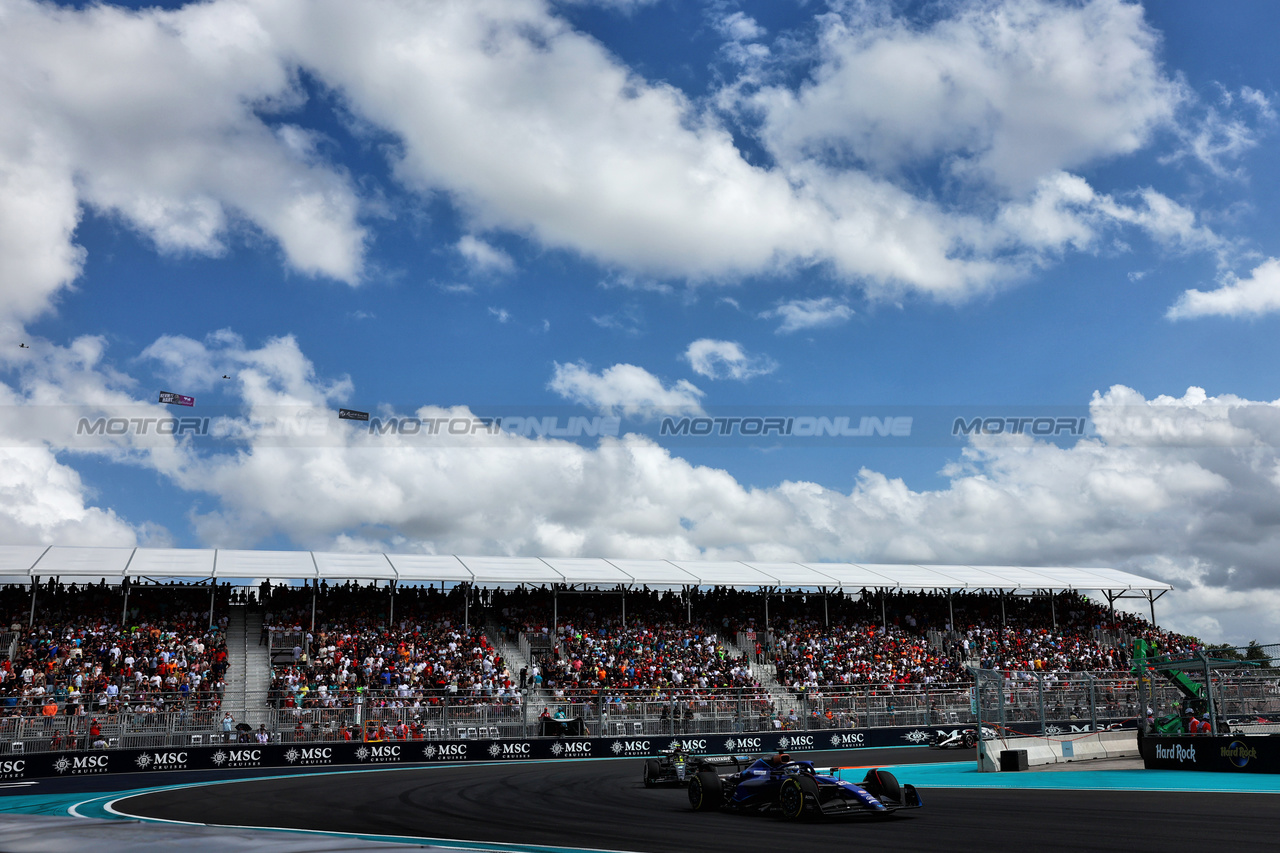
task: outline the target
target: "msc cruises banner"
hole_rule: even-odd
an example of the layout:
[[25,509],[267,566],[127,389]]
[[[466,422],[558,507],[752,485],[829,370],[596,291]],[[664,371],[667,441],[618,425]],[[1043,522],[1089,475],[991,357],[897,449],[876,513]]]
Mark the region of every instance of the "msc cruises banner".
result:
[[[0,755],[0,781],[129,773],[153,775],[176,771],[258,768],[349,767],[507,761],[623,758],[652,756],[661,750],[679,747],[700,754],[758,754],[782,750],[794,753],[875,747],[925,745],[933,733],[942,737],[972,726],[947,726],[703,734],[624,735],[608,737],[453,740],[414,740],[375,742],[310,741],[287,744],[220,744],[144,749],[117,749]],[[1089,731],[1089,724],[1075,721],[1050,725],[1053,732]],[[957,749],[958,757],[974,754],[970,750]],[[22,791],[14,787],[0,792]]]

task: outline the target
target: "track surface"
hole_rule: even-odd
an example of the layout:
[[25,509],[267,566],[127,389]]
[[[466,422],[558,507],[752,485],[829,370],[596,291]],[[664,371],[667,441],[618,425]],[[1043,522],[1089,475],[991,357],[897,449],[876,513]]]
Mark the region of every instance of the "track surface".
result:
[[[1280,797],[1263,794],[1235,794],[943,789],[921,791],[925,808],[883,821],[849,820],[793,824],[770,818],[690,811],[683,789],[645,789],[640,782],[641,760],[629,760],[442,767],[239,782],[145,794],[120,801],[115,807],[125,814],[212,824],[284,827],[354,833],[666,853],[712,853],[780,849],[843,850],[852,842],[878,851],[1011,850],[1178,850],[1194,839],[1234,850],[1274,849],[1280,832]],[[820,765],[903,764],[957,759],[961,754],[895,749],[808,755]],[[902,782],[912,781],[906,768],[897,774]]]

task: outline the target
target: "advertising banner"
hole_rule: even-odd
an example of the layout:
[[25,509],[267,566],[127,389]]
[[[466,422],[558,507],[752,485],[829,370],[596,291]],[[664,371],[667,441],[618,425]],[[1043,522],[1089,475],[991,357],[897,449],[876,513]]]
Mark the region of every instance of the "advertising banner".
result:
[[[679,747],[701,755],[754,755],[782,750],[793,753],[898,746],[924,746],[934,733],[941,738],[973,726],[947,724],[938,726],[865,729],[790,730],[770,732],[621,735],[613,737],[581,737],[454,740],[412,740],[376,742],[308,741],[285,744],[219,744],[153,748],[14,754],[0,755],[0,781],[122,773],[159,774],[176,770],[222,770],[244,768],[347,767],[539,760],[599,759],[652,756],[661,750]],[[1075,722],[1050,724],[1055,733],[1088,732],[1090,724]],[[1255,755],[1242,752],[1235,756],[1254,769]],[[1225,747],[1231,739],[1197,739],[1196,743],[1222,740]],[[973,755],[970,750],[956,750],[957,755]]]
[[1264,735],[1229,734],[1225,735],[1163,736],[1149,735],[1143,737],[1138,741],[1146,769],[1192,770],[1218,772],[1280,773],[1280,738]]

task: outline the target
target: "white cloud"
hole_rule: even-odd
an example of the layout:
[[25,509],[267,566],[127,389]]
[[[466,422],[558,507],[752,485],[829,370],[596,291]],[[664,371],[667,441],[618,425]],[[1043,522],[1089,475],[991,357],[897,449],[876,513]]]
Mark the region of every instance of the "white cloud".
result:
[[777,363],[767,355],[753,356],[748,354],[738,342],[710,339],[698,339],[690,344],[683,356],[695,372],[710,379],[730,379],[744,381],[757,376],[771,373],[777,369]]
[[510,322],[512,318],[509,312],[504,308],[489,307],[488,310],[489,314],[495,318],[500,323],[504,324]]
[[[1253,605],[1249,621],[1221,619],[1227,605],[1261,589],[1255,601],[1276,601],[1279,582],[1272,559],[1280,538],[1275,519],[1280,508],[1280,407],[1190,391],[1182,398],[1145,399],[1129,389],[1115,388],[1095,399],[1091,408],[1101,436],[1064,448],[1010,436],[977,439],[947,471],[948,487],[915,492],[903,482],[863,468],[848,493],[805,482],[785,482],[771,488],[747,488],[721,470],[692,465],[641,437],[606,440],[595,448],[508,436],[468,439],[472,445],[445,447],[353,432],[345,447],[273,447],[258,441],[249,452],[218,457],[183,474],[186,487],[218,495],[222,507],[199,518],[209,542],[243,542],[282,533],[301,543],[324,548],[338,536],[402,536],[409,551],[781,560],[815,559],[986,564],[1111,565],[1173,581],[1180,590],[1159,603],[1163,622],[1240,641],[1274,634],[1276,613]],[[630,406],[636,385],[651,396],[668,391],[636,368],[622,365],[597,375],[572,364],[557,369],[567,390],[581,388],[584,398]],[[465,415],[467,410],[426,407],[418,416]],[[1159,425],[1155,434],[1133,432],[1134,418]],[[429,500],[440,493],[454,496],[448,503]]]
[[753,18],[739,10],[718,19],[715,23],[716,29],[724,36],[733,41],[749,41],[758,39],[766,35],[766,30]]
[[[1224,112],[1213,106],[1207,108],[1203,118],[1179,128],[1182,147],[1171,155],[1161,158],[1161,163],[1172,163],[1189,157],[1199,162],[1216,176],[1238,178],[1243,176],[1242,169],[1228,167],[1227,162],[1238,160],[1244,153],[1257,146],[1260,134],[1256,123],[1273,123],[1277,115],[1269,99],[1260,91],[1245,85],[1236,96],[1220,86],[1220,106]],[[1253,123],[1245,110],[1233,108],[1237,98],[1253,115]]]
[[1006,233],[1006,246],[1021,246],[1052,253],[1068,247],[1083,251],[1094,249],[1103,233],[1120,225],[1135,226],[1165,248],[1178,252],[1207,251],[1220,253],[1229,247],[1225,241],[1199,221],[1195,212],[1151,188],[1144,188],[1119,199],[1110,195],[1098,194],[1083,178],[1065,173],[1055,173],[1042,180],[1027,203],[1010,203],[999,213],[999,221]]
[[[421,5],[379,0],[215,0],[174,10],[68,9],[22,0],[0,0],[6,23],[0,34],[0,112],[9,118],[0,132],[0,283],[11,318],[37,316],[78,275],[84,257],[71,241],[83,206],[119,216],[165,251],[218,254],[245,223],[275,239],[292,269],[356,283],[362,274],[366,240],[354,180],[326,158],[330,146],[311,132],[275,118],[303,99],[299,70],[335,92],[356,120],[391,135],[394,178],[415,192],[445,194],[475,233],[505,231],[594,259],[641,283],[667,279],[720,280],[822,264],[877,296],[916,290],[953,302],[1016,279],[1063,250],[1089,244],[1098,227],[1161,227],[1161,219],[1096,209],[1097,222],[1048,208],[1061,227],[1012,228],[1002,210],[1033,209],[1045,180],[1138,149],[1183,98],[1179,84],[1162,74],[1140,7],[1112,0],[1065,6],[1036,0],[993,0],[917,27],[871,5],[821,17],[817,64],[799,89],[774,83],[754,91],[757,70],[749,72],[718,101],[739,133],[758,131],[776,162],[754,166],[741,155],[723,115],[669,85],[640,79],[602,46],[539,0],[485,0]],[[904,185],[899,166],[939,161],[996,202],[979,214]],[[511,258],[470,235],[454,247],[472,264],[495,273],[511,269]],[[735,38],[762,35],[751,18],[730,15],[720,22]],[[1248,89],[1238,99],[1262,110],[1266,97]],[[1162,196],[1149,189],[1140,213]]]
[[69,242],[83,204],[117,216],[149,237],[160,251],[217,254],[224,250],[226,235],[236,221],[251,224],[276,240],[293,269],[355,283],[361,274],[365,233],[355,220],[359,202],[342,171],[321,162],[307,131],[286,125],[270,128],[259,115],[302,97],[291,67],[248,4],[226,2],[192,5],[173,12],[94,6],[77,11],[21,0],[3,0],[0,34],[0,112],[7,117],[0,131],[0,281],[16,298],[4,300],[11,315],[27,320],[47,308],[49,298],[78,274],[82,254]]
[[[944,472],[946,487],[919,491],[871,469],[855,470],[849,492],[793,481],[762,488],[744,486],[723,470],[689,464],[647,438],[632,435],[584,446],[548,438],[476,434],[443,441],[345,428],[317,437],[268,429],[279,411],[316,413],[332,425],[334,404],[354,393],[347,379],[322,380],[291,338],[274,339],[253,350],[226,333],[201,343],[169,339],[151,355],[177,374],[208,364],[238,364],[243,428],[236,441],[196,451],[162,442],[113,450],[61,447],[69,456],[90,452],[156,471],[178,488],[213,503],[191,515],[203,542],[228,548],[283,538],[304,547],[384,547],[423,552],[779,560],[837,560],[1036,565],[1111,565],[1173,582],[1179,589],[1158,604],[1162,622],[1217,640],[1265,639],[1276,631],[1280,581],[1274,566],[1280,526],[1280,403],[1259,403],[1191,388],[1181,397],[1146,398],[1120,385],[1094,397],[1090,407],[1097,434],[1067,446],[1040,443],[1027,436],[977,436]],[[0,468],[0,529],[13,541],[86,541],[128,544],[148,533],[91,504],[73,469],[54,461],[50,439],[14,437],[12,419],[0,425],[6,464]],[[21,395],[0,386],[15,410],[33,415],[56,404],[96,411],[145,406],[129,391],[130,379],[107,368],[101,339],[82,339],[23,369]],[[618,364],[599,373],[573,364],[558,365],[550,387],[571,399],[614,413],[700,412],[701,391],[685,382],[668,387],[639,367]],[[411,414],[421,418],[470,417],[468,409],[426,406]]]
[[511,257],[505,252],[471,235],[464,235],[458,242],[456,246],[457,250],[475,271],[484,274],[508,274],[514,271],[515,265]]
[[799,299],[782,303],[771,309],[760,314],[761,319],[780,318],[782,322],[776,331],[780,335],[806,329],[833,326],[846,322],[854,315],[854,311],[845,303],[832,297],[823,297],[812,299]]
[[0,540],[7,544],[133,546],[138,544],[143,529],[135,528],[110,509],[90,505],[89,491],[74,468],[60,462],[46,447],[0,447]]
[[663,414],[702,414],[700,402],[704,392],[686,380],[679,380],[669,387],[664,386],[660,380],[639,366],[624,364],[614,365],[597,374],[591,372],[589,366],[581,363],[557,364],[548,388],[565,398],[610,414],[621,414],[627,416],[652,417]]
[[780,86],[762,88],[751,100],[764,117],[763,139],[784,163],[806,159],[849,158],[883,171],[944,156],[954,173],[1015,190],[1030,190],[1044,175],[1138,150],[1156,127],[1171,120],[1183,94],[1178,84],[1164,75],[1154,54],[1159,36],[1144,22],[1142,7],[1117,0],[1095,0],[1077,5],[1024,0],[963,5],[925,28],[889,16],[879,4],[848,4],[845,14],[820,17],[819,65],[799,92]]
[[1187,290],[1167,312],[1167,317],[1173,320],[1212,316],[1242,317],[1263,315],[1280,310],[1280,259],[1270,258],[1253,269],[1247,278],[1239,278],[1232,274],[1226,275],[1220,287],[1211,291]]

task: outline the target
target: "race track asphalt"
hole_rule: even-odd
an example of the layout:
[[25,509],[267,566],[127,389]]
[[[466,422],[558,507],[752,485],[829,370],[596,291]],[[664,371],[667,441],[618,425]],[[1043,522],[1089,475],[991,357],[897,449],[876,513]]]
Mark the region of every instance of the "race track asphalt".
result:
[[[286,777],[177,789],[129,797],[113,805],[122,814],[218,825],[297,828],[361,834],[658,853],[720,853],[767,850],[845,851],[851,843],[871,850],[908,851],[1075,850],[1162,851],[1185,849],[1274,850],[1280,841],[1280,797],[1274,794],[1129,792],[1077,790],[921,790],[925,808],[880,821],[833,820],[795,824],[767,817],[691,812],[683,789],[645,789],[640,782],[640,759],[475,766],[441,766],[373,772]],[[892,749],[805,755],[821,765],[897,765],[956,759],[962,756],[920,749]],[[901,782],[911,782],[909,767],[896,772]]]

